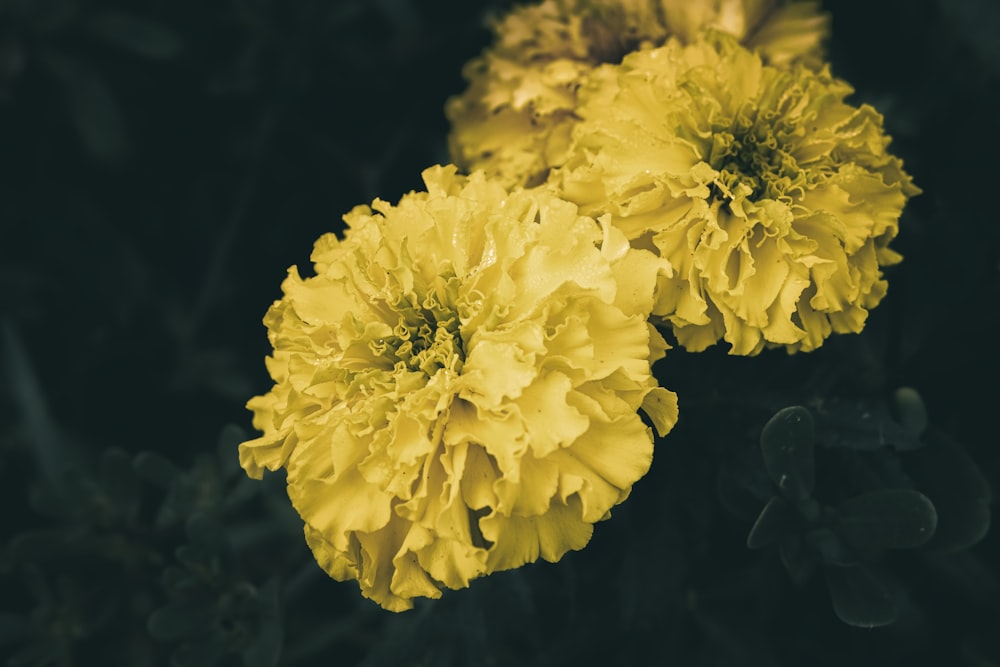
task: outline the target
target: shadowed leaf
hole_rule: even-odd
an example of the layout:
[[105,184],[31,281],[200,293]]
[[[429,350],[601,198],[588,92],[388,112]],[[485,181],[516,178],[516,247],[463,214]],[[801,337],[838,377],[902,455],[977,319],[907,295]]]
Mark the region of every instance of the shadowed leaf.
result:
[[910,548],[922,545],[932,537],[937,525],[937,514],[933,503],[924,495],[916,491],[905,489],[884,489],[859,495],[840,504],[835,510],[835,530],[849,545],[862,550],[879,550],[891,548]]
[[917,391],[909,387],[900,387],[893,394],[892,400],[899,423],[907,432],[916,437],[921,436],[928,426],[928,419],[925,404]]
[[761,511],[747,538],[747,546],[752,549],[764,547],[777,543],[787,536],[795,533],[800,529],[802,521],[801,517],[792,505],[780,497],[773,497]]
[[991,523],[991,489],[979,468],[960,445],[944,438],[936,437],[930,440],[927,447],[917,451],[906,461],[908,470],[919,488],[927,495],[934,504],[938,516],[937,529],[926,547],[945,550],[957,550],[969,547],[977,543],[986,535]]
[[842,567],[831,566],[826,568],[826,577],[828,588],[836,615],[846,624],[858,627],[869,628],[887,625],[895,621],[898,616],[898,606],[889,589],[866,567],[859,565]]
[[813,420],[808,410],[800,406],[791,406],[778,411],[763,428],[760,438],[761,448],[766,469],[783,496],[791,500],[804,500],[811,495],[814,483],[814,433]]

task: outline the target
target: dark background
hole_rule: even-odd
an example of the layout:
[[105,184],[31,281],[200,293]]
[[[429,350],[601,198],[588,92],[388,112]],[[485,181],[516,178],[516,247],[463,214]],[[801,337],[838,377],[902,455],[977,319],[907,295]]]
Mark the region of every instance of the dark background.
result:
[[271,386],[262,362],[269,349],[261,320],[290,264],[307,265],[312,243],[354,205],[420,188],[422,168],[446,161],[444,99],[463,90],[461,66],[490,42],[482,18],[510,3],[445,0],[134,0],[0,0],[0,538],[0,655],[22,665],[271,664],[293,665],[639,664],[714,665],[1000,665],[1000,540],[991,534],[970,551],[887,556],[903,605],[899,622],[865,631],[838,622],[819,576],[794,586],[773,551],[748,551],[744,540],[753,521],[725,509],[714,484],[721,460],[751,451],[767,414],[732,397],[768,396],[769,406],[837,400],[882,406],[896,387],[911,386],[923,397],[935,437],[959,445],[993,488],[1000,486],[997,371],[1000,294],[1000,218],[997,201],[1000,154],[1000,6],[990,0],[847,0],[823,3],[834,19],[829,53],[834,73],[856,86],[855,103],[869,102],[883,112],[894,149],[924,192],[907,206],[896,246],[906,260],[889,271],[890,291],[862,336],[835,338],[813,356],[768,352],[753,360],[675,352],[659,367],[664,385],[681,395],[682,423],[660,446],[652,471],[582,553],[493,576],[397,617],[360,598],[355,583],[332,583],[313,564],[277,477],[248,486],[234,467],[235,443],[251,431],[245,400]]

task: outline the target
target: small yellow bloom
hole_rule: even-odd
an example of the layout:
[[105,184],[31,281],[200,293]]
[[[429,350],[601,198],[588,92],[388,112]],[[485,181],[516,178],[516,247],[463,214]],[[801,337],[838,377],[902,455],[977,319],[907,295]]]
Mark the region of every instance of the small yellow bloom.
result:
[[452,159],[467,170],[482,169],[505,184],[535,185],[544,180],[550,168],[562,164],[576,118],[577,92],[594,66],[604,63],[619,63],[623,56],[640,47],[662,44],[671,35],[689,42],[705,28],[715,28],[734,35],[775,65],[800,60],[817,66],[822,56],[822,43],[828,32],[828,17],[819,11],[819,2],[779,0],[545,0],[539,4],[517,7],[494,25],[495,43],[463,70],[469,86],[465,92],[449,100],[445,110],[453,126],[449,140]]
[[649,252],[634,250],[619,230],[578,214],[577,207],[544,191],[509,191],[481,175],[457,176],[455,167],[436,167],[423,172],[427,191],[407,195],[395,206],[380,200],[349,212],[344,241],[329,233],[318,240],[312,255],[316,276],[302,278],[293,266],[265,320],[274,352],[266,362],[275,386],[247,403],[263,436],[240,445],[240,463],[251,477],[286,467],[289,497],[305,523],[306,539],[320,565],[337,580],[356,579],[364,595],[393,612],[411,608],[414,596],[439,597],[441,588],[463,588],[474,578],[544,558],[552,562],[588,543],[594,523],[606,518],[650,467],[654,436],[639,414],[643,412],[661,435],[671,430],[677,416],[676,395],[658,386],[649,368],[668,346],[646,319],[654,303],[654,287],[666,263]]
[[907,198],[919,193],[897,158],[888,153],[881,117],[871,106],[854,107],[844,102],[852,87],[828,73],[799,66],[780,68],[764,64],[759,56],[723,33],[711,32],[688,46],[672,39],[662,47],[632,53],[618,66],[602,66],[581,94],[580,117],[567,163],[552,182],[591,216],[608,214],[635,246],[652,249],[672,264],[673,274],[662,279],[655,314],[670,324],[681,344],[698,351],[724,338],[734,354],[753,355],[768,345],[806,351],[819,347],[831,332],[860,332],[870,309],[877,305],[887,291],[881,268],[901,259],[888,245],[898,232],[898,220]]

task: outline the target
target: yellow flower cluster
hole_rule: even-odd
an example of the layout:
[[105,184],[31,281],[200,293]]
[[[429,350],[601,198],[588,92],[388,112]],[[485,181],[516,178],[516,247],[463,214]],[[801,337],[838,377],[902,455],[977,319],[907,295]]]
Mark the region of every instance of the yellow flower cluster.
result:
[[670,262],[674,274],[663,280],[654,313],[668,323],[685,348],[698,351],[724,338],[733,354],[754,355],[767,346],[784,346],[790,351],[812,351],[832,333],[861,332],[869,309],[877,305],[887,291],[880,267],[901,259],[888,245],[898,232],[898,220],[907,198],[919,192],[896,157],[889,155],[881,117],[871,106],[854,107],[843,101],[853,90],[824,69],[770,66],[726,34],[709,31],[688,46],[672,39],[661,48],[635,51],[619,65],[598,68],[581,94],[580,117],[566,163],[552,181],[558,189],[590,215],[612,214],[613,223],[637,246],[652,249]]
[[458,177],[453,166],[424,172],[427,191],[405,195],[395,207],[379,199],[344,216],[349,228],[343,241],[331,234],[319,238],[312,256],[316,276],[302,278],[293,266],[265,320],[274,352],[267,363],[275,387],[248,402],[262,436],[240,445],[240,463],[251,477],[286,467],[289,497],[305,523],[306,539],[321,566],[336,580],[357,579],[363,594],[391,611],[410,609],[414,597],[439,597],[441,587],[462,588],[476,577],[541,559],[554,561],[589,542],[593,523],[605,519],[650,467],[654,436],[640,415],[642,411],[662,436],[677,419],[676,395],[658,386],[649,367],[668,347],[648,320],[658,276],[666,263],[647,251],[632,249],[620,230],[577,213],[577,207],[545,191],[510,191],[478,174]]
[[293,266],[265,320],[274,354],[266,362],[274,387],[248,403],[261,436],[240,445],[240,463],[251,477],[286,468],[289,497],[304,522],[306,539],[320,565],[337,580],[357,580],[364,596],[395,612],[491,573],[542,559],[554,561],[588,543],[595,523],[608,517],[650,467],[655,435],[669,432],[677,420],[677,396],[659,385],[650,368],[669,348],[657,326],[694,352],[724,340],[733,354],[753,355],[768,347],[813,351],[833,332],[858,332],[887,290],[882,268],[901,259],[890,247],[906,200],[919,192],[888,148],[879,113],[846,103],[851,88],[821,63],[827,20],[815,2],[768,0],[548,0],[516,9],[496,24],[497,43],[466,69],[470,89],[448,102],[454,165],[424,171],[425,191],[409,193],[395,205],[378,199],[347,214],[345,236],[323,235],[311,255],[315,275],[303,278]]
[[670,36],[689,42],[707,27],[729,32],[760,53],[768,63],[783,65],[796,60],[818,65],[822,55],[822,43],[828,32],[828,17],[819,11],[819,3],[778,0],[545,0],[539,4],[517,7],[494,25],[495,45],[467,65],[463,73],[470,84],[465,92],[447,102],[446,113],[453,126],[449,141],[453,161],[469,170],[482,169],[506,185],[536,185],[543,181],[551,168],[563,163],[577,116],[577,92],[596,65],[620,62],[623,56],[639,48],[660,45]]

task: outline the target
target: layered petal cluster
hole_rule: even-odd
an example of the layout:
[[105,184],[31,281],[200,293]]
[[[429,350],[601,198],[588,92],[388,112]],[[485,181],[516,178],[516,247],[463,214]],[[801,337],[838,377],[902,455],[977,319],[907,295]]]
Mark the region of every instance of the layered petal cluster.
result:
[[331,234],[318,239],[312,257],[316,275],[303,278],[293,266],[265,320],[274,352],[266,363],[275,386],[248,403],[261,436],[240,445],[240,463],[251,477],[285,467],[289,497],[305,523],[306,539],[319,563],[334,579],[358,581],[363,594],[390,611],[410,609],[416,596],[439,597],[442,589],[466,587],[471,579],[543,558],[551,562],[589,542],[593,524],[607,517],[651,464],[655,428],[661,436],[671,429],[677,417],[676,395],[658,386],[650,368],[668,346],[647,319],[665,262],[650,252],[633,249],[619,230],[578,213],[577,207],[544,190],[511,192],[480,174],[457,176],[455,167],[436,167],[423,172],[427,190],[406,195],[395,206],[379,199],[344,216],[349,228],[342,240]]
[[817,71],[803,66],[775,67],[725,34],[711,31],[688,45],[672,39],[662,47],[632,53],[618,66],[601,66],[581,95],[580,116],[566,165],[552,180],[561,193],[592,215],[608,214],[636,247],[651,249],[670,262],[674,274],[663,279],[654,313],[670,325],[683,346],[698,351],[724,338],[733,354],[752,355],[769,345],[805,351],[817,348],[833,332],[858,332],[887,289],[881,268],[901,259],[888,245],[898,232],[898,220],[907,199],[919,192],[897,158],[890,154],[880,115],[871,106],[845,103],[852,88],[823,69]]
[[495,44],[467,65],[463,74],[470,84],[465,92],[449,100],[445,109],[452,126],[449,143],[453,161],[468,170],[482,169],[505,184],[535,185],[544,180],[550,168],[563,162],[576,118],[577,92],[595,65],[620,62],[624,55],[640,47],[660,45],[671,35],[688,42],[707,27],[729,32],[774,64],[802,61],[818,65],[828,28],[828,17],[819,11],[819,2],[775,0],[545,0],[539,4],[519,6],[494,24]]

